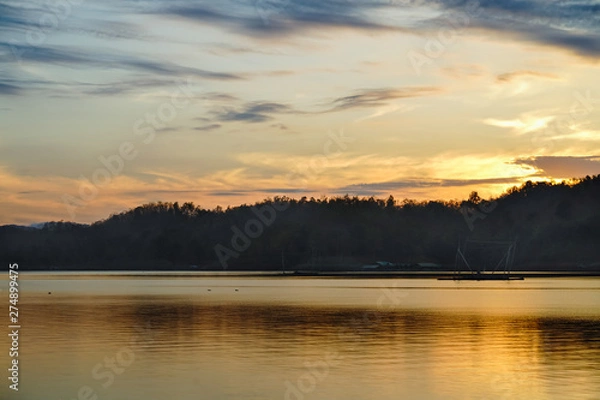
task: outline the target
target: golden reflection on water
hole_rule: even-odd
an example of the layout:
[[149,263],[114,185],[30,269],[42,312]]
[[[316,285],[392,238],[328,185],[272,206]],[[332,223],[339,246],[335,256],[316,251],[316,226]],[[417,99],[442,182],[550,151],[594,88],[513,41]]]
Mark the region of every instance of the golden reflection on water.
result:
[[[254,293],[245,299],[246,286],[238,280],[234,285],[213,285],[215,292],[226,287],[230,297],[238,296],[233,302],[218,293],[214,300],[186,289],[183,295],[156,293],[155,286],[134,295],[111,293],[113,281],[95,282],[97,290],[90,294],[74,293],[59,286],[35,286],[22,298],[21,387],[18,397],[8,392],[4,398],[76,400],[81,389],[89,386],[89,398],[142,400],[159,399],[362,399],[597,399],[600,392],[600,305],[593,306],[599,287],[583,283],[579,295],[582,313],[571,300],[567,309],[549,309],[524,305],[519,309],[507,298],[512,307],[502,312],[492,304],[489,312],[479,303],[471,309],[449,309],[444,302],[464,303],[482,298],[482,291],[427,289],[441,302],[436,306],[418,285],[406,292],[402,302],[376,305],[381,287],[345,287],[341,281],[323,302],[304,304],[279,302],[268,296],[258,301]],[[308,286],[284,288],[290,297],[305,298],[324,295]],[[542,289],[527,294],[535,305],[552,295]],[[488,295],[496,303],[500,298],[490,287]],[[163,280],[161,288],[173,285],[173,281]],[[40,288],[53,287],[52,296]],[[550,298],[550,305],[560,300]]]

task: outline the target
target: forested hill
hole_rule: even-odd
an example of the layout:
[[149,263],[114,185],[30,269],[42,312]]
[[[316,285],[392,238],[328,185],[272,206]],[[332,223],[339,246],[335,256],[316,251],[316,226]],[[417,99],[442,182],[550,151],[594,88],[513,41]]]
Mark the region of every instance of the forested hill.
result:
[[144,205],[89,225],[61,222],[46,223],[41,229],[12,226],[0,226],[0,256],[6,262],[17,262],[26,269],[162,269],[267,270],[321,268],[350,268],[382,260],[400,264],[431,263],[453,266],[458,243],[468,239],[489,240],[517,240],[515,269],[533,269],[557,266],[564,269],[600,270],[600,175],[558,184],[528,182],[494,199],[482,200],[474,191],[468,200],[445,202],[439,201],[419,202],[407,200],[343,197],[315,199],[278,197],[255,204],[232,208],[207,210],[190,203],[153,203]]

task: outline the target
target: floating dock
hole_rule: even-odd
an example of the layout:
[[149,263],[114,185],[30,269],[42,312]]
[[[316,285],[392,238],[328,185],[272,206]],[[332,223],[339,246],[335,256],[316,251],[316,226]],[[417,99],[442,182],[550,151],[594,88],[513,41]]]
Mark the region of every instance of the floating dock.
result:
[[438,280],[463,280],[478,281],[491,280],[495,281],[500,280],[524,280],[524,276],[520,276],[505,274],[456,274],[452,276],[442,277],[438,278]]

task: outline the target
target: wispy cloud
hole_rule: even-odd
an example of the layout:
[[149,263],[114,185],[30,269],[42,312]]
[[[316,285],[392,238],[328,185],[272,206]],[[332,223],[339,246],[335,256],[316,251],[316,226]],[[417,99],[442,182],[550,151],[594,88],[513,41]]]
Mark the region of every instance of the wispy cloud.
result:
[[[420,0],[396,2],[364,0],[347,1],[341,0],[310,0],[306,1],[274,0],[242,3],[224,0],[218,3],[200,3],[188,1],[157,6],[153,12],[203,24],[212,24],[240,34],[272,39],[286,35],[300,34],[312,29],[340,28],[370,31],[402,31],[414,34],[420,31],[437,30],[443,22],[439,13],[464,12],[473,8],[473,3],[478,5],[477,12],[470,13],[468,29],[485,29],[520,38],[525,41],[567,49],[587,57],[597,57],[600,53],[600,32],[598,28],[600,5],[593,0],[565,1],[532,0],[527,2],[516,0],[502,1],[484,0],[474,3],[468,0],[434,0],[427,2]],[[426,8],[430,10],[429,16],[420,20],[402,18],[378,18],[380,11],[386,8],[407,11]]]
[[220,128],[222,126],[219,124],[209,124],[211,125],[200,126],[192,128],[197,131],[212,131]]
[[34,5],[29,5],[26,7],[20,6],[16,2],[12,5],[4,3],[0,3],[0,30],[11,30],[13,31],[21,29],[25,30],[31,27],[31,22],[30,17],[32,13],[41,12],[41,9]]
[[533,167],[538,170],[538,175],[560,179],[576,178],[588,175],[600,174],[600,156],[594,155],[592,156],[582,156],[578,157],[570,156],[542,156],[516,159],[514,163],[518,165],[524,165]]
[[276,124],[272,124],[271,127],[286,131],[289,129],[285,124],[278,123]]
[[174,4],[165,4],[156,8],[154,13],[176,17],[196,23],[217,25],[238,33],[260,37],[271,37],[300,33],[312,29],[337,28],[345,28],[361,30],[396,30],[401,28],[379,23],[368,12],[379,9],[385,4],[370,1],[314,0],[303,1],[277,0],[266,1],[262,0],[243,3],[227,0],[216,3],[208,3],[186,2]]
[[215,92],[208,92],[210,93],[203,94],[202,97],[203,99],[208,100],[212,102],[235,102],[239,101],[239,98],[233,95],[227,93]]
[[547,128],[549,123],[555,119],[555,116],[539,116],[528,114],[526,114],[519,117],[518,119],[506,120],[492,118],[488,118],[482,121],[486,124],[497,127],[510,129],[515,133],[521,135],[541,130]]
[[[130,90],[138,84],[146,85],[157,84],[159,80],[172,79],[185,76],[220,81],[232,81],[246,79],[242,76],[232,73],[211,71],[179,65],[169,62],[128,55],[87,50],[75,47],[56,46],[52,47],[25,47],[19,50],[24,50],[20,56],[22,62],[39,64],[44,66],[53,65],[72,68],[76,67],[95,68],[106,70],[118,69],[133,72],[150,74],[151,78],[120,83],[121,88],[117,89],[109,84],[101,84],[91,90],[91,94],[117,94]],[[6,52],[10,52],[12,48],[10,44],[5,42],[0,42],[0,47],[4,47]],[[10,58],[0,60],[0,64],[13,62]],[[34,83],[29,80],[30,87]]]
[[[477,11],[468,14],[469,22],[465,29],[485,29],[530,42],[567,49],[580,55],[593,58],[600,55],[600,31],[599,26],[600,4],[594,0],[563,1],[559,0],[502,1],[482,0],[475,2],[468,0],[409,0],[398,2],[386,0],[308,0],[304,1],[282,0],[224,0],[217,2],[184,0],[176,2],[157,1],[153,2],[140,2],[131,0],[106,4],[104,9],[112,9],[115,14],[150,15],[163,19],[175,18],[204,26],[208,24],[246,36],[270,39],[278,39],[284,36],[301,35],[311,30],[340,29],[373,32],[399,31],[413,34],[440,29],[444,15],[473,9],[472,5],[477,4]],[[0,30],[17,30],[24,31],[31,28],[31,21],[35,21],[46,11],[43,7],[0,4]],[[143,29],[131,23],[86,19],[84,25],[78,21],[60,28],[64,30],[85,28],[108,36],[112,30],[120,38],[139,38],[144,36]],[[394,18],[394,12],[410,13],[419,10],[416,18]],[[228,50],[245,52],[249,50],[249,46],[237,46]],[[381,13],[389,10],[389,18],[381,18]]]
[[22,92],[21,88],[11,84],[0,82],[0,95],[17,95],[21,93]]
[[334,112],[346,111],[351,109],[381,107],[376,113],[361,119],[372,118],[401,109],[410,110],[410,106],[389,105],[394,100],[418,97],[440,93],[442,89],[435,87],[407,87],[405,88],[388,88],[359,90],[354,94],[337,98],[331,101],[317,105],[313,111],[306,111],[295,108],[288,104],[264,101],[249,102],[236,107],[228,106],[216,106],[211,112],[214,121],[225,122],[236,122],[259,123],[273,120],[275,115],[287,114],[304,115],[308,116]]
[[426,188],[478,186],[493,184],[503,184],[505,185],[516,184],[520,182],[520,178],[514,177],[503,177],[501,178],[475,179],[433,179],[413,178],[384,182],[356,184],[335,188],[332,192],[338,194],[354,194],[364,196],[378,196],[385,195],[406,189]]
[[216,111],[214,111],[215,117],[218,121],[229,122],[233,121],[255,123],[264,122],[273,119],[272,114],[291,113],[298,113],[291,107],[284,104],[272,102],[252,102],[245,105],[240,109],[234,109],[228,108]]
[[575,125],[573,128],[569,128],[573,132],[552,136],[548,136],[546,140],[562,140],[588,142],[595,142],[600,141],[600,131],[586,130],[579,130]]
[[78,90],[80,93],[95,96],[106,96],[121,95],[138,92],[140,91],[165,87],[173,87],[175,84],[174,80],[170,79],[133,79],[124,81],[105,83],[90,83],[86,82],[82,83],[75,83],[70,85],[71,91]]
[[332,112],[345,110],[353,108],[361,108],[380,107],[384,105],[389,101],[399,99],[425,96],[440,93],[441,89],[437,87],[408,87],[404,88],[385,88],[360,90],[356,94],[340,97],[331,101],[331,108],[326,112]]
[[557,75],[550,73],[546,73],[537,71],[527,70],[519,70],[521,71],[516,71],[500,74],[496,76],[496,81],[500,83],[507,83],[519,78],[525,77],[529,77],[545,79],[556,80],[561,79]]
[[[566,49],[582,56],[596,58],[600,53],[600,32],[599,25],[600,5],[594,0],[568,1],[554,0],[533,0],[529,1],[511,0],[504,1],[482,0],[474,3],[467,0],[434,0],[429,5],[436,4],[449,11],[462,12],[470,9],[469,4],[478,6],[476,12],[471,13],[469,27],[473,29],[485,29],[501,33],[529,42]],[[439,26],[439,22],[432,21],[428,24],[430,29],[434,29]],[[413,4],[422,2],[411,2]]]

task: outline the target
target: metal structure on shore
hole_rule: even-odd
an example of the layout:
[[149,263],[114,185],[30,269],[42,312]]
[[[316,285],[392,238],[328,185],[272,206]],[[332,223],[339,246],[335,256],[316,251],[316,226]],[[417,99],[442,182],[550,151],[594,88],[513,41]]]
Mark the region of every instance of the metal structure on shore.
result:
[[455,266],[452,279],[459,280],[505,280],[524,279],[521,277],[511,276],[511,270],[514,263],[514,259],[516,250],[516,240],[510,241],[477,240],[469,239],[464,242],[462,248],[459,244],[457,251],[455,261]]

